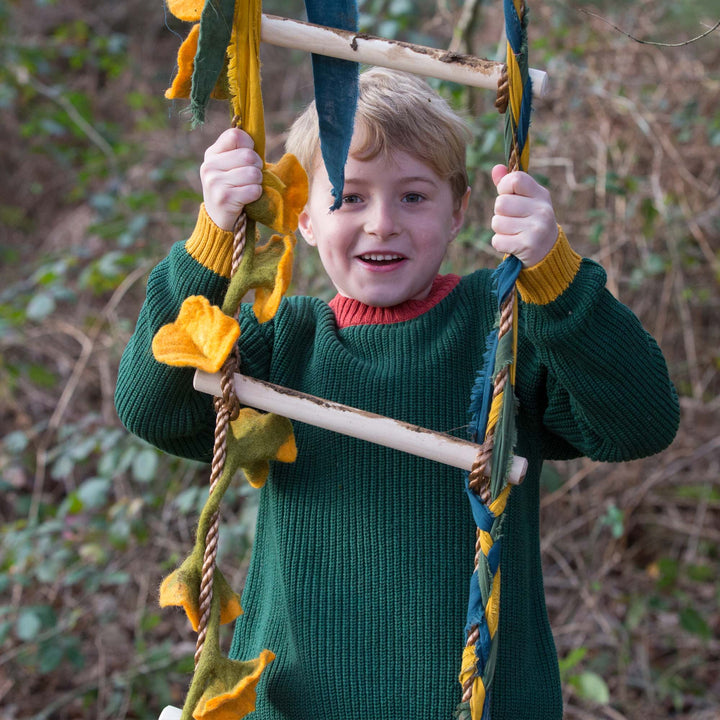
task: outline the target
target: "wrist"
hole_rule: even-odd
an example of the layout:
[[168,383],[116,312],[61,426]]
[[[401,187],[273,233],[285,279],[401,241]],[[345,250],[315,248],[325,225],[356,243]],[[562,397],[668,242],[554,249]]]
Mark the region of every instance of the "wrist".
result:
[[221,276],[230,278],[231,271],[233,232],[217,225],[208,213],[203,202],[200,207],[195,227],[191,235],[185,243],[185,249],[197,262]]
[[582,259],[570,246],[564,231],[558,225],[558,236],[550,252],[538,263],[521,271],[517,281],[518,290],[524,302],[541,305],[548,304],[558,297],[567,289],[577,273]]
[[215,207],[207,202],[203,202],[204,210],[207,216],[215,225],[219,229],[228,232],[232,232],[238,216],[243,209],[242,205],[237,213],[228,213],[227,210],[222,210]]

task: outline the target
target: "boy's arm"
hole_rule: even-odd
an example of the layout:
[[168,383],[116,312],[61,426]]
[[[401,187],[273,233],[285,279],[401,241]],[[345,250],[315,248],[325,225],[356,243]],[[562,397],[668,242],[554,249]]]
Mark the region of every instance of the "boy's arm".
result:
[[[142,307],[135,331],[121,359],[115,397],[116,408],[121,420],[130,431],[162,449],[185,457],[207,461],[211,459],[214,431],[214,414],[211,397],[194,391],[192,384],[194,369],[176,368],[159,363],[154,359],[151,348],[152,339],[160,327],[175,320],[185,299],[193,295],[205,295],[213,305],[221,306],[229,282],[233,236],[231,230],[244,205],[257,199],[262,194],[262,160],[253,149],[253,142],[248,134],[238,129],[225,130],[207,150],[200,171],[204,199],[195,229],[187,242],[175,244],[167,257],[152,272],[148,280],[146,300]],[[254,345],[262,346],[262,339]]]
[[606,274],[601,266],[576,254],[570,247],[561,229],[558,238],[550,253],[537,265],[521,270],[517,285],[522,301],[523,332],[532,345],[536,361],[545,371],[546,405],[541,409],[543,426],[548,430],[546,457],[566,457],[574,453],[566,444],[590,458],[606,461],[623,461],[656,453],[665,448],[674,439],[679,419],[678,400],[659,347],[628,308],[616,300],[605,288]]
[[190,368],[177,368],[159,363],[154,359],[151,348],[152,339],[160,327],[175,320],[184,299],[192,295],[205,295],[213,304],[221,305],[228,283],[232,234],[217,227],[201,207],[195,230],[186,243],[175,243],[167,257],[154,268],[148,279],[146,299],[141,309],[135,330],[122,356],[115,395],[116,408],[121,421],[130,431],[167,452],[198,460],[209,461],[212,452],[214,428],[214,414],[211,397],[195,391],[192,385],[194,370]]

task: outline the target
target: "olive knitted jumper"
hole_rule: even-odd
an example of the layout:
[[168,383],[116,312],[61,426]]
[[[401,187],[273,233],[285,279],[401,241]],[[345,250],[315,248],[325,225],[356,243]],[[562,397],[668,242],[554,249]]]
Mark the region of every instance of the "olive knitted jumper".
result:
[[[460,697],[459,673],[475,532],[460,470],[300,423],[294,423],[299,455],[295,464],[275,464],[261,495],[254,549],[230,656],[248,660],[267,647],[277,655],[259,682],[256,716],[259,720],[450,720]],[[628,460],[657,452],[671,442],[678,423],[678,405],[660,350],[632,313],[605,290],[605,273],[598,264],[574,256],[563,236],[541,267],[520,273],[522,304],[516,389],[519,404],[517,453],[529,461],[525,481],[511,493],[504,530],[498,660],[492,690],[492,720],[560,720],[562,705],[557,658],[545,608],[539,546],[539,477],[543,459],[585,456],[604,461]],[[312,297],[288,297],[273,320],[260,326],[244,307],[240,342],[242,371],[261,379],[464,438],[470,392],[495,315],[489,271],[478,271],[462,279],[438,278],[428,302],[395,309],[374,309],[342,297],[329,305]],[[184,297],[201,293],[219,305],[227,285],[224,244],[230,240],[203,215],[190,241],[176,245],[149,277],[147,299],[121,364],[116,396],[118,413],[128,429],[168,452],[202,460],[210,459],[214,424],[210,398],[192,391],[192,371],[157,364],[149,350],[152,336],[162,324],[173,321]]]

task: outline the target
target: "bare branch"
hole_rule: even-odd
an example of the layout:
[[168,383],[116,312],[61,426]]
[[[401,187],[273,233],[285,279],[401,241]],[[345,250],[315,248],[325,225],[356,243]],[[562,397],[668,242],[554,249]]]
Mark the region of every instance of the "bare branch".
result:
[[635,42],[640,44],[664,47],[680,47],[691,44],[700,40],[709,35],[720,27],[720,19],[713,26],[703,33],[695,37],[685,41],[676,43],[667,43],[654,41],[644,40],[638,38],[625,31],[605,18],[595,13],[584,8],[574,8],[578,11],[587,15],[598,19]]

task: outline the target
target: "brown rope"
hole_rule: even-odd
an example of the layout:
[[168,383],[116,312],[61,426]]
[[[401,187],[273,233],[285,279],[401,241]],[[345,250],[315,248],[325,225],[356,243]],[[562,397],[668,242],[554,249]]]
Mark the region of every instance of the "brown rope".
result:
[[[223,366],[221,385],[222,397],[215,397],[216,422],[209,492],[213,492],[224,470],[227,446],[227,435],[231,421],[237,418],[240,408],[240,404],[234,391],[233,376],[238,366],[238,353],[236,345]],[[206,639],[213,594],[213,585],[219,538],[219,511],[213,515],[210,526],[206,535],[199,598],[200,615],[194,660],[197,666]],[[246,216],[243,211],[234,224],[231,276],[235,274],[241,262],[246,242]]]
[[495,106],[500,114],[505,114],[509,105],[510,95],[510,87],[507,69],[507,65],[503,64],[501,71],[501,75],[498,81],[498,85],[497,96],[495,102]]

